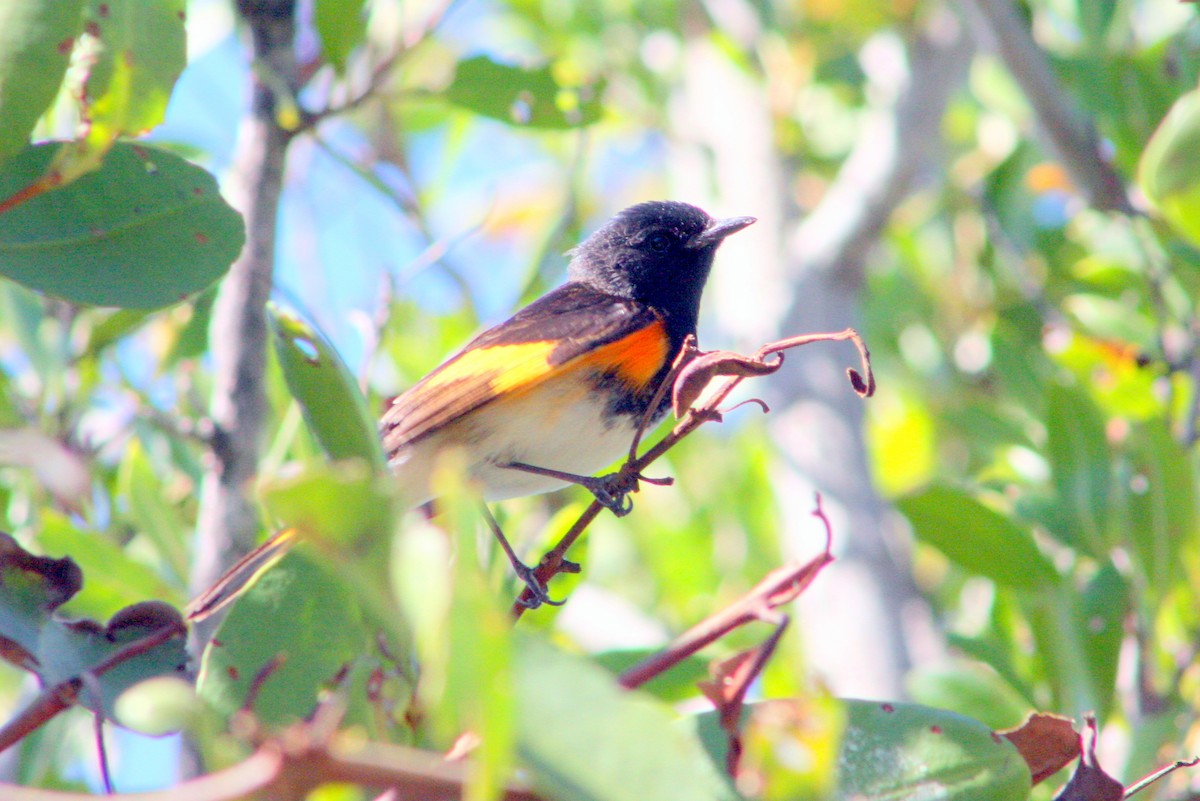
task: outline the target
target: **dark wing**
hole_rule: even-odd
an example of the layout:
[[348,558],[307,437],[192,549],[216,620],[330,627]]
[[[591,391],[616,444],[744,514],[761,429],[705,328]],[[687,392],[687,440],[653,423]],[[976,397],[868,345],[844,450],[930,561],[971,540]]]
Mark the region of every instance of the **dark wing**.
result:
[[[661,322],[659,315],[646,306],[633,301],[610,296],[577,283],[568,283],[548,293],[504,322],[484,332],[406,392],[395,398],[381,420],[384,450],[390,457],[396,450],[428,436],[449,423],[503,395],[528,389],[607,345],[618,343]],[[658,360],[652,365],[656,374],[665,356],[665,338],[661,358],[656,352],[646,357]]]

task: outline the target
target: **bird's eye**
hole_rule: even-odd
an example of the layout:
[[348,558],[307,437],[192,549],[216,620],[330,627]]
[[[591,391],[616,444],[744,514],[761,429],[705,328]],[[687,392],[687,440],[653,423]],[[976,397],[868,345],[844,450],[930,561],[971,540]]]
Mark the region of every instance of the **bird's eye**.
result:
[[647,241],[649,248],[656,253],[661,253],[666,252],[670,247],[671,243],[671,239],[666,233],[654,233]]

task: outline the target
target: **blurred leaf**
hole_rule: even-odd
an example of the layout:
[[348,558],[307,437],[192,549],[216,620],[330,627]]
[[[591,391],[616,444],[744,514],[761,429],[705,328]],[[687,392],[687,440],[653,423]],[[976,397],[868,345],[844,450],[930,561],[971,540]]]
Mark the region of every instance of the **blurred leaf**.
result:
[[323,690],[336,686],[340,675],[368,649],[369,640],[354,591],[309,550],[301,547],[288,552],[274,567],[257,575],[231,607],[203,654],[197,688],[200,696],[228,715],[247,705],[268,726],[282,726],[310,716]]
[[995,729],[1010,727],[1019,723],[1029,713],[1030,703],[994,672],[976,665],[956,665],[951,667],[914,670],[907,679],[906,688],[914,700],[927,706],[951,711],[972,717]]
[[1052,564],[1040,551],[1027,530],[1009,518],[986,506],[962,491],[945,486],[935,486],[897,501],[897,506],[909,519],[918,538],[942,551],[948,558],[970,571],[1006,586],[1031,590],[1058,583],[1058,576]]
[[150,462],[140,441],[134,439],[126,449],[118,471],[117,489],[128,505],[128,514],[139,532],[155,546],[157,553],[173,576],[176,586],[183,587],[187,585],[189,559],[185,542],[191,527],[177,507],[170,503],[164,495],[161,477]]
[[1036,656],[1044,672],[1042,678],[1048,685],[1054,696],[1054,710],[1072,716],[1085,714],[1098,706],[1088,662],[1087,638],[1088,634],[1080,596],[1074,587],[1061,586],[1047,587],[1043,592],[1024,595],[1021,604],[1028,627],[1033,636]]
[[1095,711],[1102,720],[1108,716],[1116,699],[1115,694],[1119,654],[1124,635],[1124,621],[1130,609],[1130,590],[1125,580],[1111,561],[1106,561],[1083,589],[1082,608],[1086,662],[1099,705]]
[[1103,418],[1088,394],[1082,389],[1051,384],[1046,391],[1047,456],[1051,466],[1052,476],[1061,506],[1069,515],[1069,525],[1074,529],[1067,542],[1078,543],[1094,556],[1102,558],[1107,549],[1108,508],[1114,487],[1111,477],[1111,457],[1106,438]]
[[484,116],[518,126],[557,129],[577,128],[597,122],[604,112],[599,98],[604,88],[603,81],[579,87],[564,86],[556,80],[551,66],[529,69],[500,63],[481,55],[460,62],[453,80],[443,96],[450,102]]
[[1092,0],[1076,0],[1075,5],[1081,28],[1087,40],[1097,46],[1102,45],[1118,5],[1116,2],[1096,2]]
[[[179,611],[161,602],[144,602],[127,607],[114,614],[106,627],[87,619],[68,621],[54,612],[77,593],[83,581],[83,574],[73,560],[35,556],[27,552],[10,536],[0,532],[0,657],[36,674],[45,688],[80,679],[125,646],[169,627],[177,633],[144,652],[123,661],[100,675],[93,674],[94,682],[83,682],[78,690],[81,703],[112,718],[115,699],[129,687],[147,678],[182,674],[186,667],[185,628]],[[96,699],[93,688],[98,688],[102,697]]]
[[449,644],[446,666],[445,698],[458,732],[469,731],[479,735],[480,745],[473,753],[472,771],[464,795],[469,798],[496,798],[512,770],[515,741],[514,721],[512,623],[505,595],[497,594],[474,555],[477,548],[477,531],[480,521],[479,496],[463,484],[464,465],[445,460],[439,467],[433,481],[439,507],[439,518],[454,544],[455,557],[452,561],[453,597],[444,634]]
[[9,207],[0,214],[0,273],[38,290],[81,304],[150,308],[173,304],[209,285],[226,272],[242,246],[244,235],[240,216],[222,200],[213,176],[171,154],[140,145],[118,144],[111,150],[100,169],[68,185],[40,193],[15,205],[12,196],[28,192],[41,178],[55,151],[55,144],[31,146],[0,167],[0,198],[9,198]]
[[517,752],[535,789],[555,798],[574,801],[642,801],[661,798],[733,800],[738,797],[701,746],[694,733],[676,726],[671,709],[641,693],[621,691],[608,673],[584,659],[570,655],[518,630],[514,650],[516,672]]
[[1130,499],[1130,528],[1127,543],[1137,557],[1139,569],[1146,578],[1146,592],[1151,603],[1165,595],[1181,574],[1182,564],[1178,554],[1194,550],[1197,536],[1197,477],[1192,454],[1175,440],[1161,421],[1154,420],[1139,428],[1133,440],[1136,444],[1133,459]]
[[145,309],[120,309],[109,314],[97,323],[91,327],[84,353],[94,357],[102,350],[116,343],[145,323],[152,312]]
[[368,412],[366,402],[352,374],[327,340],[311,327],[272,304],[268,309],[275,348],[289,388],[299,403],[309,426],[329,457],[334,460],[361,458],[377,473],[385,472],[385,460],[375,418]]
[[1138,176],[1142,189],[1163,215],[1169,221],[1196,246],[1200,246],[1200,88],[1184,95],[1175,101],[1144,150],[1139,167]]
[[59,0],[55,2],[6,2],[0,5],[0,118],[5,122],[0,128],[0,164],[26,146],[36,122],[53,100],[63,79],[75,38],[82,30],[82,0]]
[[370,472],[361,461],[347,461],[330,464],[312,464],[300,473],[281,478],[266,479],[260,484],[259,494],[265,509],[283,525],[295,528],[310,539],[342,546],[358,546],[374,552],[382,542],[385,548],[393,528],[393,516],[396,510],[393,481]]
[[1061,301],[1062,310],[1072,317],[1090,334],[1103,339],[1143,346],[1152,345],[1155,336],[1154,322],[1132,311],[1128,299],[1111,299],[1092,294],[1080,294],[1069,295]]
[[364,0],[314,0],[314,24],[321,43],[323,53],[339,74],[344,73],[347,59],[352,50],[364,41],[366,34],[366,20],[363,14]]

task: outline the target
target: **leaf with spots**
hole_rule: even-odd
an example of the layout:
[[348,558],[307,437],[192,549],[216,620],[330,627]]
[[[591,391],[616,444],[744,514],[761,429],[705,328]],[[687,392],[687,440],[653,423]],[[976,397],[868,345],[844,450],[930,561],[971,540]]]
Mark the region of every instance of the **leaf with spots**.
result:
[[114,147],[98,170],[62,187],[48,188],[41,184],[58,145],[48,144],[30,147],[0,167],[0,225],[0,274],[35,289],[79,304],[136,308],[155,308],[176,303],[212,284],[226,272],[245,240],[241,217],[222,199],[213,176],[168,151],[121,142]]
[[157,0],[149,3],[138,0],[90,0],[85,13],[85,36],[83,46],[88,47],[95,61],[88,71],[80,93],[83,115],[88,127],[86,139],[96,146],[105,147],[122,135],[137,136],[162,122],[171,92],[186,63],[186,37],[184,25],[184,0]]
[[179,674],[186,668],[185,627],[179,612],[167,604],[155,601],[137,603],[116,612],[105,627],[92,620],[71,620],[58,615],[56,610],[77,593],[83,585],[83,573],[70,558],[57,559],[29,554],[10,536],[0,532],[0,657],[38,676],[40,682],[55,698],[76,694],[80,703],[111,718],[117,697],[132,685],[153,677]]
[[48,171],[67,184],[99,167],[105,155],[121,136],[139,136],[162,122],[171,92],[186,63],[186,44],[184,0],[159,0],[150,3],[137,0],[89,0],[84,11],[84,26],[75,63],[88,66],[78,72],[77,83],[71,87],[80,104],[83,132],[79,139],[61,146]]
[[[837,751],[837,790],[828,797],[861,801],[897,801],[901,799],[938,799],[942,801],[1023,801],[1029,797],[1032,774],[1014,744],[976,720],[944,710],[909,703],[830,699],[843,723],[841,735],[834,744]],[[747,744],[742,770],[763,784],[765,797],[793,797],[781,789],[795,785],[796,777],[825,748],[811,730],[814,713],[810,701],[779,699],[747,706],[743,714],[743,737]],[[694,724],[714,760],[724,761],[726,744],[716,712],[700,715]],[[801,748],[809,754],[801,760],[794,756]]]
[[322,560],[303,547],[290,551],[273,567],[256,575],[232,606],[203,655],[197,691],[219,710],[229,713],[248,707],[267,725],[285,725],[310,716],[320,697],[369,649],[367,629],[353,589]]
[[36,122],[53,100],[62,81],[74,43],[82,24],[82,0],[57,0],[53,2],[9,2],[0,4],[0,117],[4,122],[0,127],[0,162],[4,161],[26,146]]

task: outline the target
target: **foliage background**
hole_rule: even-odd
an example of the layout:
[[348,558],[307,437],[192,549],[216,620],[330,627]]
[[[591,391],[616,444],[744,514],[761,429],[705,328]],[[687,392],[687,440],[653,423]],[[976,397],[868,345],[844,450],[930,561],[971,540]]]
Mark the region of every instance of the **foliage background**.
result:
[[[1196,88],[1200,26],[1191,3],[1155,2],[777,2],[379,3],[302,5],[296,59],[315,70],[298,99],[303,110],[353,103],[291,140],[281,200],[273,296],[325,332],[368,394],[372,408],[413,382],[470,334],[561,279],[565,250],[621,207],[656,196],[693,201],[715,215],[754,214],[761,222],[723,246],[706,300],[702,345],[750,350],[775,335],[858,326],[872,347],[882,392],[863,406],[840,377],[849,350],[805,354],[759,387],[774,409],[765,419],[749,408],[684,443],[667,459],[676,487],[643,490],[629,519],[600,519],[587,538],[582,581],[555,582],[571,603],[526,622],[593,652],[649,647],[727,604],[783,559],[816,552],[822,531],[808,515],[817,488],[833,518],[839,560],[798,607],[804,625],[789,634],[761,685],[767,697],[806,695],[817,683],[840,695],[918,700],[1008,727],[1032,708],[1101,716],[1106,765],[1126,782],[1197,747],[1196,388],[1196,232],[1188,223],[1193,159],[1145,158],[1147,144],[1174,102]],[[103,620],[125,604],[151,597],[182,606],[197,585],[193,543],[209,454],[202,439],[213,390],[213,289],[155,314],[77,307],[4,281],[0,319],[0,523],[33,549],[77,558],[88,579],[69,611]],[[249,70],[234,11],[225,2],[188,4],[189,65],[174,88],[166,120],[149,138],[234,182],[236,133],[247,116]],[[317,471],[321,453],[273,360],[259,475],[269,488]],[[21,784],[68,786],[87,780],[90,722],[82,712],[56,720],[8,761]],[[506,504],[501,520],[533,555],[546,523],[565,519],[581,500],[572,494]],[[505,73],[500,64],[538,69],[549,107],[505,94],[530,75]],[[0,668],[4,707],[17,708],[29,684],[17,669]],[[257,530],[298,514],[269,490]],[[1038,84],[1038,60],[1005,55],[1028,35],[1051,80]],[[168,779],[132,769],[117,775],[121,790]],[[83,480],[60,486],[45,475],[65,475],[54,459],[66,460]],[[55,114],[39,133],[70,131],[70,120]],[[506,586],[502,561],[490,560],[493,589]],[[723,646],[729,653],[756,640],[741,632]],[[1186,775],[1159,796],[1185,797]],[[126,740],[131,755],[163,743]]]

